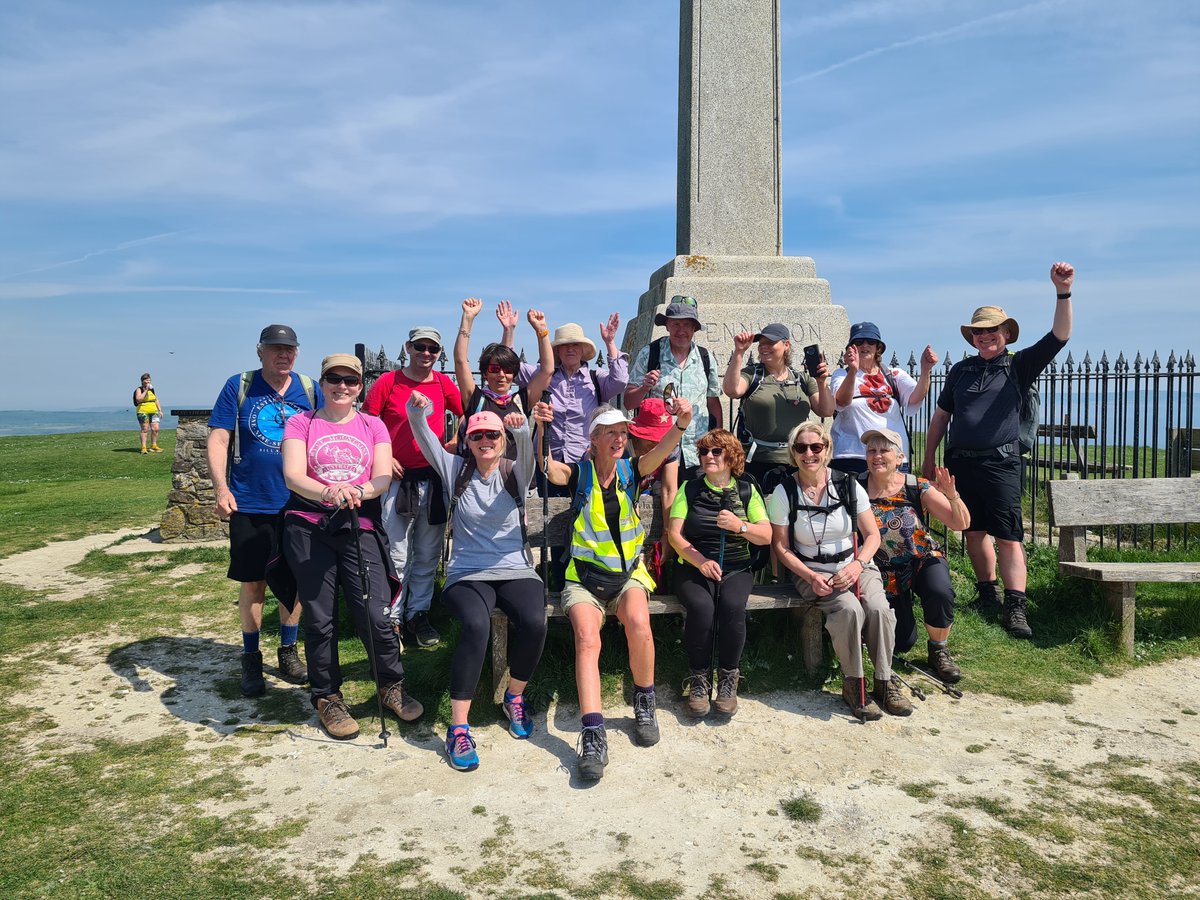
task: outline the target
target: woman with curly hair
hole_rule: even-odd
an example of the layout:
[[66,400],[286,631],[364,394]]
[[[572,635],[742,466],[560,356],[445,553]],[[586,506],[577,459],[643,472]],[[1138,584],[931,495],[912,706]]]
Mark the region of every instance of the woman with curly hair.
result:
[[724,429],[713,429],[696,442],[700,472],[676,493],[670,512],[668,534],[682,564],[676,566],[674,590],[686,610],[685,640],[690,672],[685,684],[688,714],[700,718],[708,714],[712,705],[712,651],[715,638],[718,658],[716,713],[729,718],[736,712],[740,661],[746,638],[746,610],[753,579],[750,544],[768,545],[773,535],[764,502],[752,479],[744,478],[745,452],[734,434]]

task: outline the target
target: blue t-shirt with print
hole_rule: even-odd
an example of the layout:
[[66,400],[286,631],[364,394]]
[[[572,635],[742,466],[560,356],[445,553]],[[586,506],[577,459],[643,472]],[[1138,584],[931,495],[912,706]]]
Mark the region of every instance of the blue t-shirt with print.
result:
[[[281,397],[265,380],[259,369],[254,375],[238,415],[237,400],[242,378],[241,372],[229,378],[217,399],[208,422],[209,427],[233,431],[236,417],[240,438],[240,463],[232,465],[228,482],[240,512],[264,514],[278,513],[290,496],[282,474],[281,446],[286,422],[289,417],[312,408],[298,374],[293,373],[286,394]],[[323,406],[323,398],[320,388],[314,381],[316,408]]]

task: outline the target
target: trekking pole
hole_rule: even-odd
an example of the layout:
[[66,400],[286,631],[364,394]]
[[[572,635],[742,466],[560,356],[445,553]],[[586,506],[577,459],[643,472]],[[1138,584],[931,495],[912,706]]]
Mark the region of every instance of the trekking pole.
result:
[[[864,665],[863,675],[860,680],[860,687],[861,705],[864,712],[861,721],[866,724],[865,711],[866,704],[865,685],[865,667]],[[858,534],[853,522],[852,525],[852,537],[853,559],[857,560],[858,556]],[[862,600],[860,583],[858,578],[856,578],[853,586],[854,594],[861,604]]]
[[[712,658],[714,662],[713,669],[719,675],[719,660],[719,605],[724,576],[724,563],[726,544],[727,530],[721,527],[718,565],[721,571],[721,576],[717,583],[714,599],[714,618]],[[732,502],[728,488],[721,491],[720,510],[732,510]]]
[[[543,584],[544,606],[549,605],[549,591],[550,569],[548,545],[549,510],[549,453],[546,423],[539,422],[540,452],[543,464],[542,473],[543,516],[541,542],[541,562],[543,577]],[[549,404],[551,395],[547,388],[541,396],[540,402]]]
[[960,699],[964,696],[962,691],[956,687],[945,682],[939,679],[924,669],[914,664],[904,657],[897,657],[897,661],[907,669],[915,674],[919,675],[934,684],[945,693],[956,699]]
[[909,682],[893,670],[893,673],[902,684],[909,689],[913,696],[921,701],[925,701],[927,698],[925,693],[920,689],[914,686]]
[[361,592],[361,600],[365,611],[367,626],[367,639],[364,643],[367,649],[368,659],[376,689],[376,696],[381,727],[380,738],[383,744],[383,749],[387,748],[390,733],[387,729],[375,650],[375,631],[372,617],[368,567],[363,553],[360,522],[358,512],[355,508],[347,507],[356,545]]

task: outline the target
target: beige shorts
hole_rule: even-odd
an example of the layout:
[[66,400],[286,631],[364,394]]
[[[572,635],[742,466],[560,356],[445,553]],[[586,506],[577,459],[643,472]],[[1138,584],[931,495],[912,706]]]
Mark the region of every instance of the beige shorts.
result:
[[615,613],[616,608],[620,601],[630,589],[637,588],[649,595],[649,591],[643,583],[636,578],[630,577],[622,588],[616,598],[605,604],[581,583],[567,580],[561,593],[561,607],[563,614],[567,615],[572,607],[581,603],[590,605],[606,615]]

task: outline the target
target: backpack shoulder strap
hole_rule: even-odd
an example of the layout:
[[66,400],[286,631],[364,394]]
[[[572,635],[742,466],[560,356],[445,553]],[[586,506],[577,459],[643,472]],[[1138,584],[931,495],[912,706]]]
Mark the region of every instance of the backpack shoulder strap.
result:
[[240,443],[240,413],[253,380],[256,370],[246,370],[241,375],[238,392],[233,433],[233,439],[230,446],[229,459],[230,466],[241,462]]
[[697,345],[697,348],[701,359],[705,374],[706,381],[711,378],[711,357],[706,347]]
[[838,494],[838,500],[836,505],[845,505],[853,526],[857,513],[856,505],[857,497],[857,480],[854,475],[836,470],[831,470],[831,482],[834,486]]
[[789,549],[795,554],[795,542],[794,533],[799,503],[799,492],[794,475],[788,474],[781,483],[784,487],[788,503],[788,522],[787,535]]
[[636,509],[638,501],[638,480],[632,464],[632,460],[628,457],[622,457],[617,463],[618,487],[626,493],[632,506]]
[[760,361],[754,365],[750,382],[746,394],[740,399],[744,403],[760,387],[764,380],[766,371],[764,366]]
[[571,508],[578,515],[586,504],[588,496],[592,488],[592,460],[584,458],[578,462],[578,470],[576,491],[572,501]]
[[749,513],[749,507],[753,497],[753,491],[756,483],[752,478],[743,476],[736,479],[738,494],[742,504],[743,509],[748,519]]
[[700,478],[693,478],[687,480],[684,485],[684,491],[688,504],[689,508],[691,508],[699,494],[701,486]]
[[476,462],[474,456],[470,454],[464,461],[455,479],[447,519],[449,529],[449,524],[452,519],[455,510],[460,500],[476,470]]
[[315,386],[313,381],[308,375],[300,374],[299,379],[303,390],[308,400],[310,408],[315,410],[316,406]]
[[601,392],[598,375],[595,369],[594,369],[589,366],[588,371],[595,391],[597,403],[601,403]]

